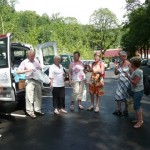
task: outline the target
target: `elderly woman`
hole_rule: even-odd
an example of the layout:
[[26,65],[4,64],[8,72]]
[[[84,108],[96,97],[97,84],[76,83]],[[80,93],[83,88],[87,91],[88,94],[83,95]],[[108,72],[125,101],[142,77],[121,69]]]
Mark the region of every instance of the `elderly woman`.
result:
[[141,59],[137,57],[133,57],[132,59],[131,57],[131,66],[133,70],[133,71],[131,75],[131,78],[127,73],[126,76],[130,81],[132,86],[131,85],[131,89],[133,93],[134,109],[136,113],[137,119],[138,120],[134,120],[131,122],[136,123],[133,127],[135,128],[139,128],[141,127],[143,123],[143,119],[141,105],[141,100],[144,93],[143,76],[143,72],[140,68],[141,63]]
[[[101,60],[100,62],[100,57],[101,53],[99,52],[98,52],[94,54],[94,58],[95,60],[92,65],[90,69],[91,73],[92,72],[89,84],[89,89],[91,100],[91,106],[86,110],[91,111],[93,111],[94,110],[96,113],[99,112],[100,95],[101,96],[105,93],[103,92],[104,80],[103,82],[105,68],[104,64]],[[95,111],[94,109],[94,95],[96,95],[96,106]]]
[[84,66],[82,62],[80,60],[80,53],[77,51],[75,51],[73,57],[74,57],[74,61],[70,64],[69,69],[69,83],[73,90],[71,103],[70,110],[74,111],[74,101],[77,100],[78,102],[78,108],[79,110],[83,110],[84,108],[81,104],[82,94],[83,96],[83,91],[85,83],[86,76],[85,75],[84,70]]
[[60,64],[61,58],[60,56],[55,56],[54,59],[54,64],[52,65],[51,66],[49,70],[49,77],[51,81],[51,84],[50,85],[52,89],[53,101],[54,113],[58,115],[61,113],[59,112],[66,113],[68,112],[65,109],[65,89],[64,74],[64,70],[62,65]]
[[114,71],[115,75],[119,75],[118,80],[117,87],[115,95],[115,99],[117,102],[117,109],[112,113],[115,115],[120,116],[122,115],[121,104],[123,102],[125,102],[125,110],[123,111],[123,115],[127,116],[128,114],[126,99],[128,97],[129,97],[128,89],[130,85],[130,81],[129,80],[125,75],[126,73],[129,74],[130,74],[131,70],[130,72],[130,63],[127,59],[127,53],[124,51],[122,51],[119,53],[120,57],[120,62],[118,63],[116,63],[115,69]]

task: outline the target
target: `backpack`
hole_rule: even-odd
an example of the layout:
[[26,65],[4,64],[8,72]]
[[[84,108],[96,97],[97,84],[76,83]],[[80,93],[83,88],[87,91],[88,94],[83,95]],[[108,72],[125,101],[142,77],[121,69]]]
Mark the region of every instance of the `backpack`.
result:
[[148,79],[148,75],[143,73],[143,79],[144,89],[144,93],[145,95],[149,95],[150,93],[150,80]]

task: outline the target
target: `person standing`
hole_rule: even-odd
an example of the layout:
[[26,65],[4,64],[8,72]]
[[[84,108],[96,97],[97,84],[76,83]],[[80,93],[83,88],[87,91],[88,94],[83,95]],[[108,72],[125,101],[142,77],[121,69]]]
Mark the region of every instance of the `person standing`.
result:
[[131,72],[130,67],[130,63],[127,59],[127,53],[125,51],[121,51],[119,54],[120,58],[120,62],[117,62],[115,68],[114,73],[115,75],[119,75],[118,79],[117,88],[115,93],[115,97],[114,97],[117,103],[117,108],[113,113],[113,114],[118,116],[122,116],[122,110],[121,105],[123,101],[125,104],[125,110],[123,111],[123,115],[126,116],[128,115],[128,111],[126,99],[127,98],[129,97],[128,88],[130,87],[130,83],[129,79],[125,76],[125,73],[130,74]]
[[136,123],[133,127],[136,128],[140,128],[142,126],[143,122],[143,118],[141,106],[141,100],[144,93],[143,76],[143,72],[140,68],[141,63],[141,59],[138,57],[133,57],[133,59],[132,57],[130,61],[131,63],[131,67],[133,70],[132,74],[131,75],[130,77],[127,73],[126,76],[130,81],[131,83],[131,90],[133,93],[134,111],[135,109],[137,120],[134,120],[131,122]]
[[36,118],[36,114],[39,115],[43,115],[45,114],[41,111],[42,99],[42,89],[40,81],[34,80],[34,71],[42,69],[40,64],[38,60],[36,59],[35,58],[35,54],[34,50],[29,50],[27,54],[27,58],[26,59],[22,61],[18,69],[17,68],[17,73],[20,74],[24,74],[25,72],[26,82],[26,111],[28,115],[32,118]]
[[[89,89],[91,100],[91,106],[86,110],[91,111],[93,111],[93,109],[95,113],[99,112],[99,111],[100,95],[101,97],[104,93],[103,89],[104,83],[104,79],[105,67],[103,62],[101,60],[100,62],[100,57],[101,53],[100,52],[96,52],[94,55],[94,58],[95,60],[92,65],[90,69],[91,73],[92,72],[89,83]],[[94,110],[94,95],[96,95],[96,105],[95,110]]]
[[69,83],[73,90],[72,95],[72,97],[70,109],[71,110],[73,111],[74,109],[74,101],[77,100],[78,102],[78,108],[79,110],[83,110],[85,108],[81,105],[81,101],[82,97],[85,84],[86,78],[86,76],[84,72],[84,66],[82,62],[80,60],[80,53],[79,51],[75,51],[73,55],[74,59],[74,61],[70,64],[69,69]]
[[54,113],[58,115],[62,112],[63,113],[67,113],[67,111],[65,109],[65,87],[64,74],[65,74],[63,66],[60,64],[61,58],[61,57],[57,55],[58,56],[54,56],[54,64],[52,65],[51,66],[49,70],[49,77],[51,81],[51,84],[50,85],[52,90],[53,100]]

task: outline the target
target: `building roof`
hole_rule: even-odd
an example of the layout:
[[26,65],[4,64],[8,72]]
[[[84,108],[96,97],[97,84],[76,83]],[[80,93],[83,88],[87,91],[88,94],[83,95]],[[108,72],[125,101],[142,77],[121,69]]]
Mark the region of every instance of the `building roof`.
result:
[[109,49],[105,51],[104,56],[107,57],[115,57],[119,56],[118,53],[122,50],[120,49]]

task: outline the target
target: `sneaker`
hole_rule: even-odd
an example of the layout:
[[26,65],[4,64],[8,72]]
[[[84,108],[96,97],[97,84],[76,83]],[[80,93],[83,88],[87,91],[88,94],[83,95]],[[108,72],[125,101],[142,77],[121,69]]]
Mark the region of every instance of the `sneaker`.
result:
[[58,110],[56,108],[54,111],[54,115],[55,114],[59,115],[60,114]]
[[63,113],[68,113],[66,110],[62,109],[59,110]]
[[95,107],[97,108],[93,111],[96,113],[100,112],[99,111],[99,107]]
[[2,137],[1,133],[0,136],[1,137]]
[[70,108],[71,111],[74,111],[74,105],[71,105]]

